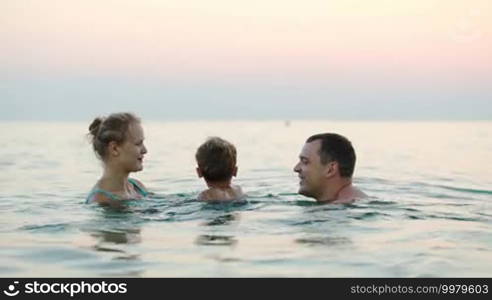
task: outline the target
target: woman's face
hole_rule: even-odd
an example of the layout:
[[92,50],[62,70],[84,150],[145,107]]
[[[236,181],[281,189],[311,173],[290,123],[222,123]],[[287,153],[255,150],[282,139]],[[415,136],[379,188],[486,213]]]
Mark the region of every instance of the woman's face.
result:
[[124,170],[130,172],[135,172],[143,170],[143,157],[148,152],[144,144],[144,136],[143,129],[140,123],[135,122],[130,125],[127,134],[125,142],[118,146],[119,154],[117,158],[118,162]]

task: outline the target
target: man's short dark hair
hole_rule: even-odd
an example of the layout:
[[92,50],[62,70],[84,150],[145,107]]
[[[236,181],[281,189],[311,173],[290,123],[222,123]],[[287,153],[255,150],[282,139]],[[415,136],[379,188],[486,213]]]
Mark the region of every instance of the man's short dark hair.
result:
[[218,137],[210,137],[198,149],[195,156],[197,163],[201,170],[204,178],[208,181],[214,182],[232,179],[234,170],[236,163],[236,149],[234,145],[227,141]]
[[322,134],[317,134],[312,136],[307,139],[306,143],[312,142],[316,140],[321,140],[321,147],[319,153],[321,160],[321,164],[326,164],[331,161],[338,161],[340,174],[343,177],[352,177],[355,167],[356,157],[354,149],[350,141],[346,138],[338,134],[332,133],[324,133]]

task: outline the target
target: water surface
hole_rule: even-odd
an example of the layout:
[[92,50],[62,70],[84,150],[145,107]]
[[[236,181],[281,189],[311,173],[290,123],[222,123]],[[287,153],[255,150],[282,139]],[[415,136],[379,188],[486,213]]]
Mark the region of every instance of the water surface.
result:
[[[103,276],[152,277],[343,277],[492,276],[492,213],[490,203],[492,199],[492,122],[362,122],[296,121],[238,122],[143,122],[148,153],[144,162],[145,170],[134,175],[158,195],[144,202],[131,202],[127,211],[116,211],[83,204],[85,197],[101,173],[101,167],[84,136],[88,123],[58,123],[1,122],[0,175],[0,277],[98,277]],[[353,141],[358,157],[354,182],[372,198],[350,205],[318,205],[313,200],[297,195],[297,176],[292,170],[304,141],[309,135],[326,131],[339,132]],[[237,146],[239,173],[235,180],[249,195],[247,204],[213,205],[196,202],[196,196],[206,186],[195,175],[194,152],[207,136],[217,135],[232,141]]]

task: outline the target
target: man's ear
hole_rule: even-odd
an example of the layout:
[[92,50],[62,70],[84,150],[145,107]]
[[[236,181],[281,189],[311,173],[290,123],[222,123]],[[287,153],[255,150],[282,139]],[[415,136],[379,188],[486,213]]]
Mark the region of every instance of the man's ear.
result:
[[331,178],[335,176],[339,173],[339,165],[337,161],[331,161],[327,163],[325,167],[325,177],[327,178]]
[[111,156],[119,156],[120,152],[119,150],[119,146],[117,142],[115,141],[111,141],[110,143],[109,141],[108,148],[109,152],[107,153]]
[[199,178],[202,178],[203,176],[203,174],[200,168],[201,167],[196,167],[196,172]]
[[236,165],[233,170],[232,176],[233,175],[235,178],[237,175],[238,168]]

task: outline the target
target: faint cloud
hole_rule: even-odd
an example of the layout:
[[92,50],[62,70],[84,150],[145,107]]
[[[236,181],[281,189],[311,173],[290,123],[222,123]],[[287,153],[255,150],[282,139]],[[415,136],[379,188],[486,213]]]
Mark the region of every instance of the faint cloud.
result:
[[476,17],[481,16],[481,11],[478,9],[469,9],[466,15],[459,18],[457,22],[454,25],[451,31],[451,38],[455,41],[461,43],[469,43],[481,39],[483,35],[476,21]]
[[[405,2],[404,1],[384,0],[379,0],[378,4],[379,9],[385,10],[389,12],[407,12],[419,15],[426,14],[437,9],[438,4],[438,0],[417,0]],[[374,5],[374,0],[373,2],[369,2]]]

